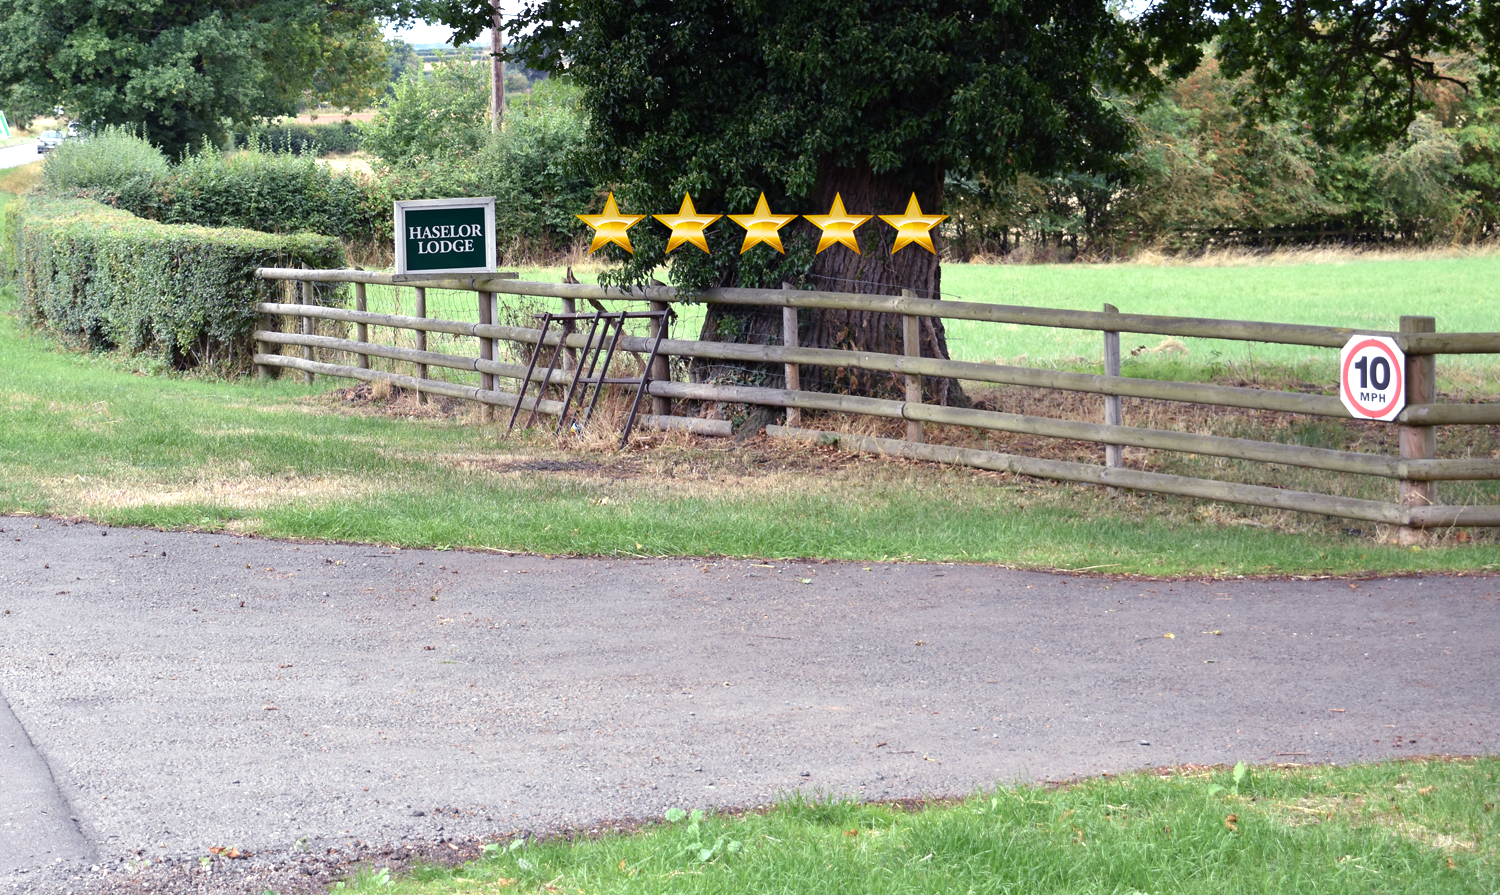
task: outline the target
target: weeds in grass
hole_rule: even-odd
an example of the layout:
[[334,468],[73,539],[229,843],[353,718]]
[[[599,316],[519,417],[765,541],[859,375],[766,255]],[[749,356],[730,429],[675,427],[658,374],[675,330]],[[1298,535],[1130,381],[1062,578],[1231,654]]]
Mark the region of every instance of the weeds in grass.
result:
[[1402,761],[1349,767],[1179,767],[1051,785],[1016,785],[983,790],[962,801],[911,806],[862,804],[846,798],[788,795],[771,807],[738,815],[670,808],[662,821],[634,833],[495,843],[479,861],[451,869],[429,867],[379,886],[362,881],[352,889],[419,895],[454,892],[716,893],[829,892],[1270,893],[1398,891],[1409,892],[1490,892],[1500,885],[1497,759]]

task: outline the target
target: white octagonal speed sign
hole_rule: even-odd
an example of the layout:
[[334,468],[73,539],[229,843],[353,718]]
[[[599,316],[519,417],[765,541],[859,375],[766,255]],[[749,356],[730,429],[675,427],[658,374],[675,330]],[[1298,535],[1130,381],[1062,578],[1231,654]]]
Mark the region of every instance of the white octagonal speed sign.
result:
[[1347,342],[1340,354],[1340,399],[1355,418],[1373,420],[1391,420],[1404,408],[1406,401],[1405,354],[1390,337],[1356,335]]

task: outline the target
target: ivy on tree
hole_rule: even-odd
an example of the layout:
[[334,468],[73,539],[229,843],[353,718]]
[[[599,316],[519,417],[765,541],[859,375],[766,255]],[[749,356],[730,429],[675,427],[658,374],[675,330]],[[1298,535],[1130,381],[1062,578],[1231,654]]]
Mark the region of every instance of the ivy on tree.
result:
[[86,127],[121,125],[137,127],[172,156],[207,140],[222,144],[228,123],[247,126],[265,119],[296,113],[304,100],[327,101],[343,107],[363,107],[383,90],[390,73],[378,21],[410,15],[406,0],[247,0],[207,3],[190,0],[0,0],[0,101],[15,120],[24,123],[60,107],[67,116]]

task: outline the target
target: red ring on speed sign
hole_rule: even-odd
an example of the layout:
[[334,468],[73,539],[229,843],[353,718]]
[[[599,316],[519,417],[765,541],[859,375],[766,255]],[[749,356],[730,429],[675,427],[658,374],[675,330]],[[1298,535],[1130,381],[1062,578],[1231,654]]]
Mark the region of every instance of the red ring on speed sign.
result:
[[[1357,343],[1349,352],[1342,368],[1340,377],[1347,404],[1352,405],[1361,414],[1373,419],[1384,415],[1389,408],[1404,396],[1403,366],[1389,346],[1379,339],[1370,338]],[[1395,381],[1395,388],[1389,391],[1390,399],[1377,407],[1371,408],[1360,402],[1349,388],[1349,367],[1358,355],[1368,347],[1375,347],[1389,359]]]

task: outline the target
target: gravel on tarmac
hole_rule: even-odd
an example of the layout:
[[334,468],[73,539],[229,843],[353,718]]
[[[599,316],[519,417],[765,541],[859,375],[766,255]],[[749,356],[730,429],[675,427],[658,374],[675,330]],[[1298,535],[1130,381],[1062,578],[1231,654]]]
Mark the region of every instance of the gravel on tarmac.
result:
[[668,808],[757,807],[795,789],[877,800],[963,795],[983,786],[1176,764],[1345,762],[1422,754],[1485,754],[1500,741],[1500,579],[1487,577],[1291,580],[1140,580],[959,565],[730,560],[562,558],[275,541],[0,516],[0,692],[50,776],[83,845],[75,855],[28,850],[20,830],[32,805],[1,791],[0,892],[315,892],[357,863],[400,866],[413,856],[463,858],[494,837],[624,825],[659,817]]

